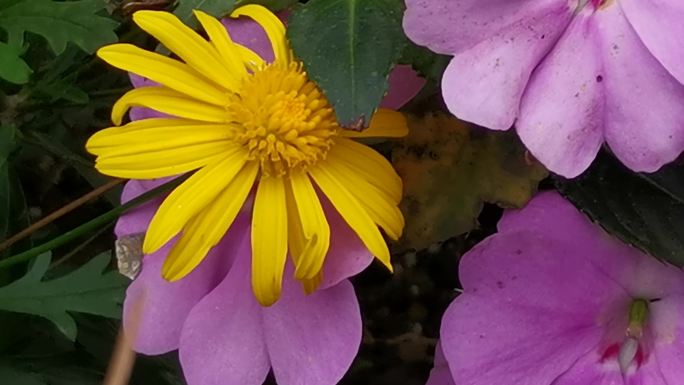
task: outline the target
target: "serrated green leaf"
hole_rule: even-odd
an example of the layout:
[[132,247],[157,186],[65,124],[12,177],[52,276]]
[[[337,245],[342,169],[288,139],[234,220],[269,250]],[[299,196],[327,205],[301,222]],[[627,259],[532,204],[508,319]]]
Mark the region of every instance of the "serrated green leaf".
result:
[[684,266],[684,165],[681,160],[664,167],[656,173],[650,174],[632,172],[616,159],[606,153],[601,153],[593,163],[589,170],[576,179],[568,180],[557,178],[556,183],[561,193],[610,233],[660,259],[681,267]]
[[186,24],[196,28],[199,23],[194,17],[192,11],[196,9],[201,10],[215,17],[220,18],[227,15],[233,8],[235,4],[235,0],[178,0],[177,6],[174,11],[175,15]]
[[403,0],[312,0],[294,10],[289,22],[288,33],[294,52],[304,63],[309,75],[321,88],[334,108],[339,122],[346,127],[366,127],[388,88],[388,78],[391,68],[396,64],[405,44],[405,38],[401,25],[401,21],[404,8]]
[[452,57],[438,54],[424,47],[415,44],[411,42],[407,42],[399,62],[402,64],[408,64],[424,78],[430,82],[437,85],[441,84],[441,81],[444,71]]
[[62,1],[38,0],[24,0],[19,2],[13,1],[6,1],[0,2],[0,27],[7,32],[9,44],[17,47],[23,45],[24,36],[25,32],[32,32],[45,38],[52,49],[57,54],[62,53],[69,42],[75,44],[88,53],[92,53],[102,45],[116,41],[117,37],[114,30],[119,23],[109,18],[98,15],[105,7],[106,3],[102,0]]
[[0,77],[12,83],[19,84],[27,83],[32,70],[20,56],[20,50],[13,46],[0,42]]
[[469,231],[477,227],[477,219],[485,202],[498,204],[503,207],[521,207],[529,200],[536,190],[539,182],[547,176],[547,172],[539,163],[528,158],[522,145],[513,133],[490,131],[471,126],[453,117],[441,113],[420,118],[409,117],[410,134],[404,140],[395,145],[392,152],[392,162],[404,183],[404,198],[400,206],[407,220],[402,245],[409,248],[424,249],[432,244]]
[[97,256],[78,269],[67,275],[48,281],[42,280],[49,266],[51,258],[49,254],[44,254],[38,257],[33,265],[24,277],[0,289],[0,310],[37,315],[52,321],[71,341],[75,339],[77,330],[75,320],[67,313],[71,311],[99,315],[114,318],[119,317],[121,311],[120,307],[126,282],[124,278],[114,271],[103,273],[110,260],[109,253],[105,253]]

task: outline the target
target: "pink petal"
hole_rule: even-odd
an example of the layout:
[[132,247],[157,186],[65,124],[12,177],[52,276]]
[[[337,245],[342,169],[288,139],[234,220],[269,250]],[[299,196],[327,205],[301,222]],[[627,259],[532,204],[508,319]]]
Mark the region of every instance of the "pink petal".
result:
[[182,367],[188,385],[262,385],[269,371],[270,363],[263,335],[262,308],[256,301],[252,292],[250,281],[250,268],[251,254],[249,236],[245,236],[240,245],[232,248],[231,252],[236,254],[236,260],[225,279],[193,308],[184,324],[180,341],[179,354]]
[[[628,298],[628,294],[618,283],[606,278],[606,272],[598,267],[594,260],[585,254],[593,250],[597,255],[600,251],[574,244],[585,243],[587,239],[571,234],[567,241],[546,234],[562,231],[558,226],[545,232],[523,231],[500,233],[486,239],[461,258],[459,269],[459,276],[465,291],[482,300],[523,307],[528,311],[546,312],[559,317],[557,323],[564,325],[592,324],[596,314],[600,314],[615,298],[622,299]],[[594,236],[603,234],[597,231]]]
[[281,385],[334,385],[339,381],[349,368],[358,351],[362,336],[362,326],[360,310],[353,287],[350,282],[344,281],[333,287],[323,290],[319,290],[310,295],[305,295],[299,283],[291,278],[292,274],[286,274],[283,285],[283,294],[280,300],[270,308],[263,308],[263,318],[266,342],[277,382]]
[[[547,385],[572,366],[575,361],[587,351],[598,344],[603,330],[595,324],[574,325],[569,321],[564,320],[562,303],[554,310],[543,310],[539,308],[527,309],[525,303],[517,304],[514,299],[509,297],[510,304],[494,301],[488,301],[474,295],[461,295],[450,306],[444,316],[441,330],[442,346],[455,384],[464,385],[503,385],[507,384],[526,385]],[[522,297],[530,293],[526,292],[516,295]]]
[[374,258],[361,241],[323,194],[319,191],[319,196],[321,200],[331,231],[330,247],[323,268],[323,278],[318,290],[320,290],[335,286],[342,281],[359,273],[369,266]]
[[606,125],[605,130],[606,140],[617,157],[627,166],[636,171],[652,172],[676,158],[684,148],[684,86],[675,79],[651,54],[628,23],[618,6],[611,6],[595,14],[600,32],[604,65],[606,94]]
[[430,373],[429,378],[426,385],[455,385],[452,377],[439,341],[436,347],[435,352],[434,366]]
[[407,65],[396,65],[393,69],[389,77],[389,88],[380,105],[380,107],[397,110],[415,97],[425,84],[426,80],[419,76],[417,72],[413,70],[411,66]]
[[[593,238],[604,236],[599,228],[590,233],[578,219],[588,223],[567,202],[555,211],[552,206],[563,201],[553,194],[547,193],[535,198],[528,207],[504,218],[499,233],[485,240],[462,257],[459,274],[465,292],[455,300],[445,314],[441,330],[442,346],[456,384],[463,385],[517,384],[524,385],[550,384],[586,352],[597,346],[603,336],[604,326],[596,319],[629,300],[627,292],[611,279],[606,279],[606,270],[586,253],[602,254],[601,249],[597,250],[585,245]],[[572,219],[564,218],[559,212],[570,212]],[[548,213],[542,211],[546,206],[550,209]],[[543,218],[535,219],[540,212]]]
[[620,5],[631,25],[639,36],[641,40],[649,50],[658,60],[680,83],[684,83],[684,46],[681,39],[684,34],[684,4],[679,0],[620,0]]
[[653,350],[657,364],[668,385],[679,384],[684,377],[684,338],[684,299],[684,292],[679,295],[674,295],[663,299],[650,305],[651,320],[651,329],[656,333],[654,337],[655,343]]
[[[129,111],[129,117],[131,121],[134,121],[152,118],[163,117],[167,117],[170,115],[163,114],[154,110],[148,108],[142,107],[132,107]],[[136,88],[152,86],[156,86],[160,84],[135,74],[129,72],[129,78],[132,85]]]
[[[117,237],[142,233],[146,232],[148,225],[157,209],[165,196],[161,195],[129,211],[121,216],[117,221],[114,232]],[[163,178],[154,180],[131,180],[126,183],[123,190],[121,198],[121,204],[125,203],[148,191],[153,189],[171,180],[171,178]]]
[[156,86],[160,84],[148,79],[133,73],[129,73],[129,79],[132,85],[136,88],[144,87],[149,86]]
[[191,310],[205,295],[211,291],[224,279],[235,256],[235,250],[248,236],[248,214],[242,213],[219,244],[211,250],[199,266],[183,279],[172,283],[162,278],[161,268],[173,241],[155,253],[144,257],[141,272],[127,290],[124,306],[124,322],[127,329],[131,330],[136,317],[133,313],[140,300],[144,301],[140,318],[138,336],[135,346],[136,351],[147,354],[161,354],[178,348],[181,331],[186,318]]
[[[505,130],[511,127],[518,115],[521,98],[532,72],[546,55],[560,36],[571,17],[565,2],[554,2],[556,5],[537,6],[527,14],[526,18],[514,24],[510,24],[493,34],[492,37],[456,55],[446,69],[442,82],[443,96],[449,110],[459,118],[491,129]],[[479,5],[478,9],[488,9]]]
[[602,66],[597,45],[593,38],[596,32],[591,24],[593,11],[586,7],[585,11],[575,17],[568,28],[555,47],[534,72],[522,100],[519,119],[516,124],[517,132],[527,148],[551,171],[566,177],[575,177],[584,171],[593,161],[603,142],[604,94]]
[[408,37],[418,44],[426,46],[436,52],[444,54],[456,54],[467,50],[485,41],[498,39],[502,41],[509,35],[511,30],[529,28],[540,30],[538,23],[550,13],[568,16],[558,19],[559,28],[563,28],[562,22],[572,15],[572,8],[565,1],[551,0],[406,0],[407,9],[404,15],[403,26]]
[[232,40],[237,43],[245,46],[251,49],[267,62],[271,62],[275,59],[270,41],[262,27],[251,19],[246,17],[241,17],[236,19],[227,17],[221,20],[221,21],[228,31]]
[[601,272],[616,282],[633,298],[659,298],[669,293],[684,293],[684,275],[680,269],[663,263],[624,243],[607,233],[581,213],[569,202],[553,192],[538,193],[522,210],[507,210],[498,224],[499,234],[526,231],[532,232],[568,245],[580,259],[586,259],[590,264],[599,268]]
[[129,117],[131,121],[143,120],[145,119],[170,117],[170,115],[161,113],[157,111],[148,108],[142,107],[132,107],[129,111]]

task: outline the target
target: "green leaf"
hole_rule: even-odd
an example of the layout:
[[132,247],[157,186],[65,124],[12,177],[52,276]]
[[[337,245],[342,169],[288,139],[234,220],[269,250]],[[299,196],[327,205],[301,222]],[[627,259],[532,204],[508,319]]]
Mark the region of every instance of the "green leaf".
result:
[[62,53],[69,42],[74,43],[88,53],[92,53],[102,45],[116,41],[117,37],[114,30],[119,23],[109,18],[97,15],[105,8],[106,3],[102,0],[60,1],[40,0],[24,0],[19,2],[12,0],[0,0],[0,27],[6,31],[8,36],[8,44],[16,46],[23,46],[24,32],[32,32],[45,38],[52,49],[57,54]]
[[19,84],[27,83],[32,70],[20,56],[21,52],[16,47],[0,42],[0,77],[12,83]]
[[288,34],[296,56],[302,59],[309,75],[321,88],[334,108],[339,122],[342,126],[357,128],[366,127],[388,88],[388,77],[391,69],[397,62],[405,44],[405,38],[401,24],[404,7],[402,0],[310,0],[307,4],[295,9],[289,23]]
[[610,233],[656,257],[681,267],[684,266],[684,165],[681,160],[666,166],[656,173],[650,174],[632,172],[613,157],[601,152],[588,171],[578,178],[571,180],[557,178],[556,183],[561,192],[576,205]]
[[0,240],[4,239],[13,232],[19,230],[17,227],[22,227],[26,225],[28,216],[23,191],[19,181],[10,165],[9,158],[16,145],[17,130],[11,126],[0,126]]
[[442,55],[433,52],[425,47],[419,46],[409,41],[406,45],[399,61],[402,64],[408,64],[422,76],[430,82],[436,85],[441,84],[443,74],[451,58],[450,56]]
[[404,198],[400,206],[407,219],[402,246],[420,250],[432,244],[469,231],[477,227],[477,219],[485,202],[494,203],[504,207],[521,207],[529,200],[536,190],[539,182],[547,176],[547,172],[541,165],[527,157],[525,149],[513,133],[491,131],[469,126],[453,117],[441,113],[420,118],[409,117],[410,134],[403,142],[399,142],[392,151],[392,162],[404,182]]
[[199,24],[193,15],[193,9],[201,10],[215,17],[220,18],[227,15],[233,8],[235,4],[235,0],[178,0],[174,13],[181,20],[186,24],[196,28]]
[[47,385],[38,374],[28,372],[16,367],[9,362],[5,361],[0,361],[0,383],[10,385]]
[[49,252],[38,257],[33,265],[24,277],[0,289],[0,310],[37,315],[52,321],[69,339],[74,340],[77,332],[76,324],[69,311],[86,313],[115,318],[119,317],[121,312],[120,305],[127,280],[114,271],[102,273],[110,261],[109,253],[100,254],[78,269],[67,275],[48,281],[42,280],[49,266],[51,258]]

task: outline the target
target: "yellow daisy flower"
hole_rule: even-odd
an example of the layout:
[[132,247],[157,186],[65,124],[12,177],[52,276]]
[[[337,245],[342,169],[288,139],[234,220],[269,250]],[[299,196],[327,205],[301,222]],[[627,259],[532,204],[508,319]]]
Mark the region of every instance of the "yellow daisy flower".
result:
[[[96,167],[103,174],[130,179],[155,179],[195,171],[165,199],[152,219],[144,240],[143,251],[147,254],[155,252],[177,235],[178,239],[169,253],[162,270],[163,277],[171,281],[179,280],[193,270],[226,233],[255,185],[251,231],[252,265],[252,285],[255,296],[262,305],[270,305],[279,298],[287,254],[292,256],[296,278],[311,292],[320,280],[322,267],[329,248],[331,231],[319,197],[323,193],[372,254],[391,270],[390,253],[378,226],[392,239],[400,238],[405,222],[398,206],[402,193],[402,181],[387,160],[372,149],[351,139],[365,137],[400,137],[408,133],[405,118],[398,112],[381,109],[374,115],[367,130],[357,132],[341,128],[327,99],[293,56],[282,22],[265,7],[249,4],[233,11],[232,17],[248,16],[262,26],[271,43],[276,60],[269,63],[245,46],[233,42],[220,21],[200,11],[194,11],[208,37],[207,41],[167,11],[139,11],[132,16],[136,24],[163,44],[182,60],[177,60],[127,44],[115,44],[100,48],[98,56],[113,66],[151,80],[161,85],[132,89],[114,104],[111,116],[115,126],[95,133],[87,143],[87,150],[97,156]],[[146,107],[174,117],[145,119],[121,125],[128,110],[134,106]]]

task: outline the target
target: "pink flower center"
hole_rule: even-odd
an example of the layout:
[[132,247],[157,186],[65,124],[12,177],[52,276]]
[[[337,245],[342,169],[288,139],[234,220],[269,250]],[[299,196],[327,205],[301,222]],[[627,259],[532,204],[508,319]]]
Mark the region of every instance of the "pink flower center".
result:
[[579,10],[583,9],[585,5],[590,4],[592,5],[594,10],[597,10],[605,8],[610,5],[616,2],[614,1],[616,0],[579,0],[577,3],[578,5],[576,9],[579,11]]
[[648,348],[646,344],[645,335],[649,315],[648,300],[637,299],[632,301],[630,305],[627,327],[613,337],[621,335],[622,336],[615,339],[604,348],[600,355],[600,363],[616,365],[624,376],[636,372],[644,363],[648,357]]

